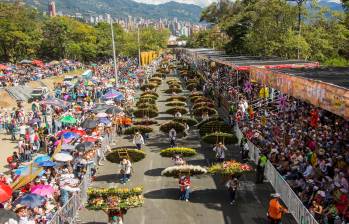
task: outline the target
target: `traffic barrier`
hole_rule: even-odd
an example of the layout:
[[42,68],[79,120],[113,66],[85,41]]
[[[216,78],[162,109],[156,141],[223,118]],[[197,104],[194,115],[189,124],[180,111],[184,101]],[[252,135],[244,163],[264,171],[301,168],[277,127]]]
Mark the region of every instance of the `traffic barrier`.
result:
[[[318,224],[318,223],[313,216],[300,200],[298,196],[280,174],[275,167],[271,164],[268,159],[265,169],[265,174],[264,172],[265,177],[271,184],[277,193],[281,194],[281,198],[287,207],[289,212],[292,214],[296,221],[300,224]],[[247,140],[247,143],[249,147],[249,159],[257,164],[258,162],[260,152],[259,148],[254,145],[251,141]],[[239,128],[239,127],[235,127],[236,135],[240,142],[241,138],[242,140],[243,134]]]

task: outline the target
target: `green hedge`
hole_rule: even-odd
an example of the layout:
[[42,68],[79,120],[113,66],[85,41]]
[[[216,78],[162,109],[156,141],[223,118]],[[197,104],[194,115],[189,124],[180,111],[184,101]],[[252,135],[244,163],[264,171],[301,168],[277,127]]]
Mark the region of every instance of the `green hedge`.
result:
[[167,110],[166,111],[167,115],[168,114],[176,115],[174,114],[178,112],[179,111],[183,116],[183,114],[187,114],[188,112],[188,110],[184,107],[175,107],[171,108]]
[[136,125],[138,126],[132,126],[126,129],[125,128],[124,134],[127,135],[131,135],[137,133],[135,132],[139,132],[143,134],[145,133],[149,133],[153,132],[153,129],[151,127],[140,125]]
[[177,106],[183,107],[188,105],[184,102],[178,101],[173,101],[165,104],[167,105],[165,106],[172,106],[170,107]]
[[171,88],[164,91],[164,92],[168,94],[176,93],[180,93],[183,91],[179,88]]
[[206,123],[200,127],[199,134],[202,136],[204,136],[210,133],[218,132],[231,133],[233,132],[232,128],[227,124],[223,121],[214,120],[216,121],[211,121]]
[[179,118],[174,118],[173,121],[178,122],[183,124],[186,123],[190,126],[193,126],[197,124],[199,122],[196,119],[187,117],[177,117]]
[[161,125],[160,127],[160,131],[164,132],[165,133],[169,133],[169,132],[173,127],[176,130],[177,134],[180,133],[184,132],[185,128],[183,124],[178,122],[171,121]]
[[147,89],[153,90],[153,89],[157,88],[158,85],[157,85],[153,83],[147,83],[149,84],[145,84],[141,86],[141,90],[144,91]]
[[170,148],[164,149],[160,151],[160,155],[164,157],[173,157],[177,155],[181,155],[183,157],[189,157],[193,156],[197,154],[195,149],[189,148],[185,148],[178,147],[174,148]]
[[214,132],[216,133],[211,133],[202,137],[202,141],[208,144],[216,144],[219,142],[221,142],[227,145],[232,144],[236,144],[238,141],[237,137],[233,134],[220,132]]
[[208,113],[210,116],[218,114],[216,110],[215,109],[211,107],[203,106],[204,107],[196,108],[197,109],[193,110],[193,114],[196,116],[203,116],[201,115],[205,112],[209,112]]
[[172,96],[166,99],[167,102],[180,101],[185,102],[186,101],[186,97],[182,96]]
[[139,109],[135,111],[134,110],[134,115],[138,118],[142,118],[146,116],[150,118],[153,118],[158,116],[158,112],[156,110],[150,109]]
[[159,123],[155,120],[143,119],[139,119],[133,122],[134,125],[144,125],[148,126],[146,125],[152,125],[157,124]]
[[[143,160],[146,156],[145,152],[143,150],[131,149],[127,149],[128,154],[131,162],[137,162]],[[119,159],[118,153],[117,151],[121,149],[115,149],[106,156],[107,160],[113,163],[120,163],[122,159],[120,157]]]

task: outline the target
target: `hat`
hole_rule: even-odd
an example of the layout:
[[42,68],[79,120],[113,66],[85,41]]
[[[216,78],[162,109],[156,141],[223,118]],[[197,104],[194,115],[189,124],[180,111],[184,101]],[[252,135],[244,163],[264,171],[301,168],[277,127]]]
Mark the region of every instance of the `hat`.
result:
[[272,196],[270,197],[278,198],[282,196],[278,193],[274,193],[270,195]]
[[21,209],[24,208],[26,208],[26,206],[21,204],[17,204],[14,210],[14,212],[16,212]]

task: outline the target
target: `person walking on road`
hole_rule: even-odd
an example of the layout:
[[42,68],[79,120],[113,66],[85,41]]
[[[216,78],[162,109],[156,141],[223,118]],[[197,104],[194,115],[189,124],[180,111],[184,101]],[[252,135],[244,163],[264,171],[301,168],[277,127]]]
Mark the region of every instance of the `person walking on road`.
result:
[[223,162],[225,158],[225,152],[227,149],[225,145],[221,142],[219,142],[213,149],[214,152],[216,152],[216,158],[217,162]]
[[286,208],[280,204],[280,194],[276,193],[271,195],[273,197],[270,201],[269,203],[268,214],[268,218],[270,222],[270,224],[281,224],[281,222],[283,214],[288,212]]
[[239,181],[236,177],[232,176],[231,175],[231,180],[230,178],[226,184],[226,186],[228,189],[229,194],[230,198],[230,203],[232,206],[235,202],[236,192],[239,186]]
[[142,148],[143,143],[144,145],[144,139],[142,135],[138,132],[136,132],[135,136],[134,134],[133,142],[136,146],[138,150],[141,150]]
[[126,184],[126,182],[128,182],[130,180],[132,168],[132,164],[131,164],[130,160],[129,160],[125,158],[121,161],[121,164],[120,162],[121,168],[120,172],[122,176],[122,178],[120,180],[122,184]]
[[191,183],[190,176],[188,175],[182,175],[180,178],[179,182],[180,192],[180,200],[185,200],[187,202],[189,201],[190,187]]
[[170,147],[175,147],[176,143],[176,136],[177,134],[175,129],[173,127],[169,132]]
[[263,154],[259,157],[257,165],[256,179],[256,183],[263,183],[264,177],[264,172],[265,166],[267,162],[267,158],[265,154]]

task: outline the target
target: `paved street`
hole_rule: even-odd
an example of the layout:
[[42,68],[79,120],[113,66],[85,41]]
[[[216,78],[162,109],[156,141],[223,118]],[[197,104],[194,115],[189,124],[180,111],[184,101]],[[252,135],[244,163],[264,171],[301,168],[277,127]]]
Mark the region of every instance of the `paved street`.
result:
[[[228,197],[224,181],[219,177],[206,176],[192,177],[192,192],[190,202],[179,201],[178,179],[163,177],[160,174],[163,169],[174,164],[170,158],[163,158],[159,155],[159,151],[169,146],[167,135],[159,132],[158,129],[159,125],[154,126],[155,131],[151,134],[150,138],[146,143],[145,150],[147,154],[146,159],[134,164],[134,168],[135,172],[126,186],[131,187],[140,185],[144,186],[144,191],[145,203],[143,207],[129,210],[125,216],[124,223],[129,224],[193,224],[212,223],[221,224],[225,223],[248,224],[260,224],[267,223],[266,217],[267,205],[270,193],[272,193],[272,187],[267,183],[255,186],[254,182],[254,174],[244,175],[241,179],[241,186],[237,194],[237,202],[234,206],[229,204]],[[214,156],[210,146],[200,144],[200,138],[196,130],[191,130],[190,135],[177,141],[179,146],[191,147],[198,150],[198,155],[189,160],[189,164],[207,166]],[[92,183],[92,187],[103,187],[122,186],[119,182],[119,177],[117,174],[119,170],[118,164],[114,164],[106,161],[103,166],[99,167],[96,181]],[[157,91],[160,95],[158,101],[159,115],[156,119],[160,124],[171,120],[171,115],[163,113],[167,108],[164,101],[170,96],[162,91],[168,88],[165,80]],[[84,209],[80,212],[79,217],[82,223],[107,223],[107,216],[104,212],[89,211]],[[133,147],[131,137],[127,136],[122,136],[117,139],[117,147]],[[238,159],[240,156],[238,147],[231,147],[226,158],[233,158]],[[286,218],[283,224],[291,224],[295,223],[292,218]],[[188,96],[189,92],[185,91],[181,95]]]

